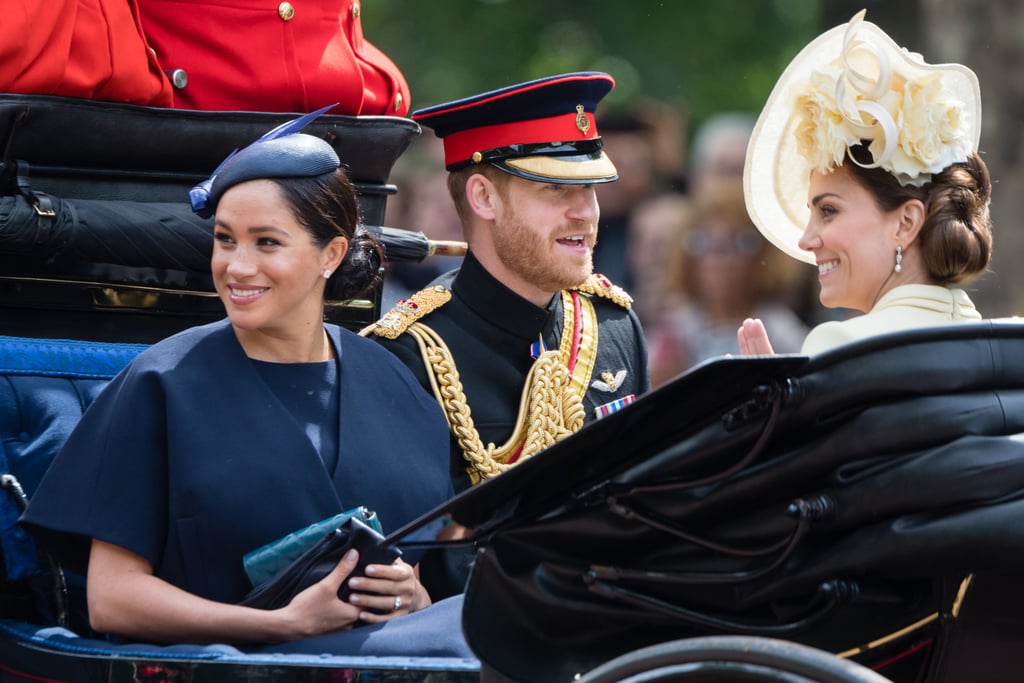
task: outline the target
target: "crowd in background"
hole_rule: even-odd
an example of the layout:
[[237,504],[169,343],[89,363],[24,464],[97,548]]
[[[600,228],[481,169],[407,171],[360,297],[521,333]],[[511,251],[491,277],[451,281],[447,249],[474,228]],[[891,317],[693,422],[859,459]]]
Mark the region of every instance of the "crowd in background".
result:
[[[786,256],[763,238],[747,215],[743,195],[743,163],[755,116],[747,112],[722,112],[701,123],[691,134],[683,113],[663,103],[646,99],[629,111],[604,114],[599,124],[605,148],[619,170],[619,181],[597,186],[601,213],[594,269],[629,291],[649,341],[651,381],[656,387],[708,358],[739,353],[736,330],[747,316],[764,319],[779,352],[797,352],[810,326],[844,313],[827,311],[817,301],[816,270]],[[417,138],[396,165],[391,178],[400,191],[388,200],[387,224],[418,231],[435,240],[461,240],[459,221],[445,185],[440,140],[427,133]],[[418,264],[402,263],[390,265],[382,302],[384,309],[459,264],[456,257],[434,256]]]

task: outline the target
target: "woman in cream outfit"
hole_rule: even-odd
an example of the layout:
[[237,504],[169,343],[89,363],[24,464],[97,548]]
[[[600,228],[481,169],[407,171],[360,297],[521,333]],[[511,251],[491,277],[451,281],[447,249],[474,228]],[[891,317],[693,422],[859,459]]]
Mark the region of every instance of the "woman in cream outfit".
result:
[[[800,351],[811,355],[870,336],[900,330],[982,319],[965,290],[955,287],[984,273],[991,257],[992,239],[989,211],[991,183],[986,165],[977,153],[981,126],[980,93],[976,76],[960,64],[929,65],[919,56],[900,49],[879,27],[863,20],[863,10],[847,24],[830,30],[805,47],[780,78],[760,116],[748,148],[744,184],[748,211],[761,232],[781,250],[818,268],[822,305],[857,310],[865,315],[821,324],[809,333]],[[759,320],[747,319],[738,331],[740,350],[747,355],[771,353],[770,333]]]

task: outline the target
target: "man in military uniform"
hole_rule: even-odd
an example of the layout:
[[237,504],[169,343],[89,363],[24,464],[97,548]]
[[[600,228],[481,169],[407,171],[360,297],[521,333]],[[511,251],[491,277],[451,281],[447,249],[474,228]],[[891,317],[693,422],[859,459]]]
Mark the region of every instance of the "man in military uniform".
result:
[[583,72],[545,78],[414,112],[411,118],[432,129],[443,140],[449,188],[457,208],[469,250],[460,268],[398,304],[365,331],[401,357],[444,408],[452,431],[452,467],[456,491],[496,475],[599,418],[628,404],[650,388],[645,341],[628,294],[592,270],[599,212],[594,185],[618,180],[616,169],[603,150],[594,119],[595,106],[615,84],[607,73]]

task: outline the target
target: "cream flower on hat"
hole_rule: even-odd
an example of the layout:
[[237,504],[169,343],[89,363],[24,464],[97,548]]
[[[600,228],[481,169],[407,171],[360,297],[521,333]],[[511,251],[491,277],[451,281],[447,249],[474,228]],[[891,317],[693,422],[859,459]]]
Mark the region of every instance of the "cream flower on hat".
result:
[[[933,74],[917,82],[907,82],[904,89],[901,105],[896,112],[896,125],[899,130],[898,142],[886,167],[904,183],[919,185],[930,180],[931,174],[937,173],[953,163],[964,162],[973,151],[972,141],[968,138],[963,103],[943,88],[941,74]],[[877,156],[876,142],[872,142],[871,152]]]
[[981,119],[980,92],[976,76],[966,66],[955,64],[928,65],[921,56],[901,48],[877,26],[864,20],[863,9],[848,24],[831,29],[807,45],[783,72],[757,122],[748,147],[744,178],[748,212],[763,234],[779,248],[798,259],[813,263],[815,257],[797,246],[808,219],[806,196],[810,170],[827,173],[850,160],[847,149],[867,140],[873,161],[865,166],[883,168],[904,184],[922,185],[951,164],[964,161],[978,149]]
[[858,143],[860,139],[846,122],[841,113],[841,108],[835,99],[835,79],[819,72],[812,73],[806,88],[796,96],[796,106],[800,119],[796,133],[797,151],[811,163],[812,167],[824,172],[842,163],[849,147]]

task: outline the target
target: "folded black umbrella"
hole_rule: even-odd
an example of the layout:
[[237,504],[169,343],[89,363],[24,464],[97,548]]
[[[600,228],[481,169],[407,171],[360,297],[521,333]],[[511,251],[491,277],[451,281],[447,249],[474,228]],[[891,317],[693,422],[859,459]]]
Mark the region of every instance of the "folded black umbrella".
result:
[[42,215],[21,195],[0,197],[0,253],[41,257],[52,263],[79,261],[200,272],[208,272],[212,243],[212,224],[192,213],[188,204],[49,198],[53,216]]
[[[208,273],[212,244],[212,221],[196,216],[186,203],[48,198],[53,215],[43,215],[22,195],[0,197],[0,253],[31,255],[44,258],[49,262],[77,261]],[[435,254],[460,255],[465,252],[465,243],[432,241],[421,232],[381,226],[366,226],[383,244],[387,261],[420,261]]]
[[465,254],[467,248],[465,242],[431,240],[422,232],[383,226],[365,226],[384,244],[385,260],[392,262],[420,262],[428,257],[436,255],[461,256]]

